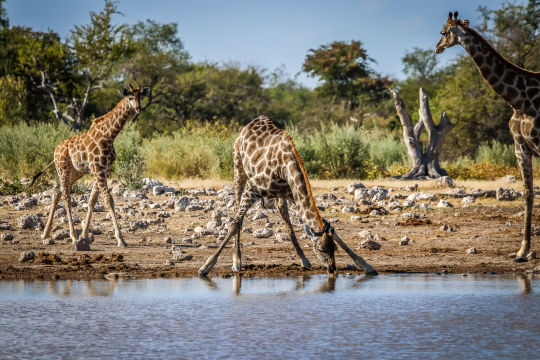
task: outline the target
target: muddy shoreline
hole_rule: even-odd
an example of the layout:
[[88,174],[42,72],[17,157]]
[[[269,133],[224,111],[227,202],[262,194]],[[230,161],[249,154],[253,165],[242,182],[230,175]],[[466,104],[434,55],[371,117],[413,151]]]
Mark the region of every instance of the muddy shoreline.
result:
[[[331,221],[339,235],[354,251],[382,273],[515,273],[536,272],[540,270],[540,261],[536,258],[524,263],[516,263],[508,256],[520,248],[523,217],[523,199],[500,201],[488,194],[464,201],[467,194],[504,187],[520,190],[521,185],[492,182],[457,183],[455,188],[440,187],[433,181],[408,182],[374,181],[362,182],[367,190],[388,189],[387,194],[376,199],[361,200],[346,192],[347,187],[352,181],[313,181],[314,192],[323,217]],[[22,209],[20,204],[33,196],[0,197],[0,280],[78,280],[114,278],[168,278],[197,276],[197,270],[214,251],[233,212],[230,202],[230,192],[221,191],[225,183],[217,182],[213,186],[205,183],[207,193],[197,187],[187,188],[185,184],[167,183],[178,190],[180,186],[186,199],[180,200],[181,196],[155,195],[149,190],[146,194],[147,199],[115,195],[116,208],[128,248],[118,248],[112,232],[112,224],[105,211],[94,212],[91,228],[95,233],[91,251],[77,251],[67,238],[62,238],[61,232],[68,227],[61,212],[54,222],[54,231],[59,234],[52,244],[43,244],[40,226],[30,229],[20,229],[18,222],[23,215],[37,214],[44,224],[47,214],[46,195],[34,194],[38,204]],[[314,266],[308,270],[302,268],[291,244],[283,235],[287,231],[277,211],[256,206],[246,217],[241,237],[243,262],[242,276],[296,276],[326,272],[312,252],[310,241],[302,237],[299,222],[292,207],[291,214],[300,245]],[[210,276],[232,277],[231,243],[228,244]],[[339,273],[363,273],[354,268],[352,260],[340,249],[336,254]],[[85,218],[84,195],[80,195],[74,208],[74,217]],[[259,229],[271,229],[273,234],[267,238],[256,238],[252,232]],[[24,251],[32,251],[36,258],[27,262],[19,262],[19,258]],[[373,250],[363,247],[366,237],[378,243],[381,249]],[[426,198],[407,203],[410,196],[419,193],[432,194]],[[533,219],[535,234],[540,223],[539,212],[535,207]],[[532,240],[533,250],[539,250],[539,237],[535,235]],[[175,258],[171,252],[173,245],[183,255]],[[410,239],[408,245],[399,245],[404,235]],[[451,205],[438,207],[442,199]],[[135,226],[137,221],[144,221],[144,226]],[[459,197],[457,189],[466,194]],[[171,199],[178,201],[171,205]]]

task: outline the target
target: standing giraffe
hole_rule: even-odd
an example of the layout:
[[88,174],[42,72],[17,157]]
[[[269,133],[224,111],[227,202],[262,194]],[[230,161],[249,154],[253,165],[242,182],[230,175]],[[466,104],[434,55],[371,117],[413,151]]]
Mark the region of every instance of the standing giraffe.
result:
[[442,53],[446,48],[459,44],[468,52],[482,75],[497,94],[509,103],[513,110],[513,115],[509,122],[510,131],[515,142],[515,152],[521,171],[524,183],[524,194],[526,209],[523,240],[519,251],[516,256],[515,261],[520,262],[527,261],[527,254],[531,247],[531,218],[534,195],[533,188],[532,155],[540,156],[540,73],[526,70],[516,66],[508,61],[500,54],[481,36],[474,30],[469,27],[469,21],[457,20],[458,12],[454,12],[454,19],[450,11],[448,19],[441,31],[442,37],[436,47],[436,54]]
[[334,273],[336,269],[334,254],[336,247],[334,240],[347,252],[358,266],[363,268],[366,274],[377,274],[376,270],[355,253],[339,238],[330,224],[321,217],[315,203],[305,168],[301,159],[289,134],[266,116],[260,116],[243,128],[233,146],[235,192],[236,198],[236,212],[227,234],[217,250],[199,270],[199,275],[205,276],[211,271],[224,247],[231,238],[236,234],[232,270],[238,273],[241,269],[240,232],[245,214],[257,199],[276,198],[279,212],[288,228],[291,240],[304,269],[312,266],[305,256],[297,241],[288,213],[287,199],[295,202],[301,214],[304,229],[314,244],[313,251],[327,266],[328,273]]
[[114,228],[118,246],[127,246],[122,236],[116,219],[113,200],[107,185],[107,176],[116,156],[113,144],[116,137],[128,120],[133,117],[134,113],[139,114],[141,110],[140,102],[143,97],[148,95],[149,88],[140,88],[134,89],[130,86],[129,90],[122,88],[121,92],[124,97],[110,112],[94,120],[89,130],[61,142],[56,148],[54,154],[54,161],[49,164],[39,173],[33,179],[31,186],[44,171],[54,164],[58,173],[59,183],[55,187],[48,220],[42,236],[43,239],[49,237],[53,221],[53,217],[61,195],[64,197],[72,242],[76,242],[77,238],[72,219],[70,192],[72,184],[87,173],[93,173],[94,181],[88,205],[88,210],[81,237],[88,238],[89,226],[94,206],[97,200],[98,192],[102,195],[104,202],[108,209]]

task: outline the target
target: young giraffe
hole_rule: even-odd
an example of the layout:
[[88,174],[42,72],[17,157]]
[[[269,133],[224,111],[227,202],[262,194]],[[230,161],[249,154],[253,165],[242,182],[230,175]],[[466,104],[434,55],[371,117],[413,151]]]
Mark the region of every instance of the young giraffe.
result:
[[289,134],[266,116],[260,116],[243,128],[233,146],[235,192],[236,198],[236,212],[227,234],[217,250],[199,270],[199,275],[204,276],[210,273],[224,247],[231,238],[236,234],[232,268],[236,273],[241,270],[240,236],[244,215],[257,199],[276,198],[279,212],[288,228],[291,240],[303,267],[308,268],[312,265],[305,256],[297,241],[288,213],[287,199],[295,202],[301,214],[305,231],[314,244],[313,251],[327,266],[328,273],[334,273],[336,269],[334,254],[336,248],[334,240],[347,252],[358,266],[363,268],[366,274],[377,274],[376,270],[355,253],[339,238],[330,224],[321,217],[315,203],[305,168],[301,159]]
[[436,54],[442,53],[447,48],[459,44],[468,52],[482,75],[493,89],[497,93],[510,104],[514,111],[509,123],[510,131],[513,137],[515,145],[515,153],[523,176],[526,211],[524,223],[524,235],[520,249],[514,261],[520,262],[527,261],[526,257],[531,247],[531,218],[534,195],[533,186],[532,155],[540,156],[540,73],[526,70],[518,67],[508,61],[493,48],[486,40],[470,27],[468,21],[457,20],[458,12],[454,12],[454,20],[450,11],[448,19],[441,31],[442,37],[436,47]]
[[113,144],[116,137],[128,120],[136,113],[140,113],[141,109],[140,103],[142,98],[148,95],[149,88],[140,88],[134,89],[130,86],[130,90],[122,89],[123,99],[117,104],[115,108],[105,115],[94,120],[89,130],[65,140],[58,145],[54,153],[54,160],[33,178],[31,186],[44,171],[54,164],[58,174],[59,182],[54,189],[48,220],[42,236],[43,239],[49,237],[53,221],[53,217],[61,195],[64,197],[72,242],[76,243],[77,239],[71,214],[71,207],[70,190],[73,183],[89,172],[94,175],[94,182],[88,204],[88,210],[81,237],[88,238],[89,226],[94,206],[97,200],[98,193],[102,194],[103,200],[109,211],[113,224],[118,246],[127,246],[122,236],[116,219],[113,200],[107,185],[107,176],[116,156]]

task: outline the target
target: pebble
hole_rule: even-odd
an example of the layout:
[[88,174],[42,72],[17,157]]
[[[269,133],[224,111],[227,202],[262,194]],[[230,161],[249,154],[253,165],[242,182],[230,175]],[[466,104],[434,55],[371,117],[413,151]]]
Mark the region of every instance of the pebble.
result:
[[20,254],[18,261],[21,262],[27,262],[33,260],[35,257],[35,253],[31,251],[25,251]]
[[55,241],[51,238],[45,238],[47,239],[43,239],[43,241],[42,241],[44,245],[54,245],[55,243]]
[[40,229],[44,226],[40,218],[35,214],[28,214],[22,216],[17,219],[17,224],[20,229]]
[[381,245],[375,241],[370,239],[365,239],[367,240],[362,241],[360,246],[363,248],[366,248],[372,250],[379,250],[381,247]]
[[453,207],[453,205],[446,200],[442,199],[441,199],[437,205],[438,208],[444,208]]
[[400,241],[400,245],[404,246],[409,244],[409,239],[410,241],[409,237],[405,236],[403,237],[402,237]]
[[266,228],[262,228],[262,229],[255,230],[252,235],[256,238],[268,238],[272,236],[273,235],[273,231],[270,229]]
[[10,241],[14,239],[14,235],[10,233],[6,233],[4,234],[0,234],[0,239],[3,241]]
[[90,251],[90,239],[84,238],[78,238],[80,239],[75,242],[76,250],[79,251]]
[[473,247],[469,248],[466,252],[468,254],[474,254],[478,253],[477,249]]

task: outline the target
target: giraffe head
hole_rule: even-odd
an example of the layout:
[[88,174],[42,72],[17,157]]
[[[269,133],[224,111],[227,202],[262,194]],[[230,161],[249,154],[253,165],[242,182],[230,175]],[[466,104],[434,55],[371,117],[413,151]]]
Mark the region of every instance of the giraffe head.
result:
[[444,50],[458,44],[459,40],[458,35],[457,36],[459,26],[469,26],[469,21],[467,20],[462,21],[457,19],[458,15],[457,11],[453,13],[454,18],[452,20],[452,12],[450,12],[447,21],[443,27],[441,31],[442,36],[436,47],[435,52],[438,54],[442,53]]
[[141,89],[140,85],[135,90],[130,84],[129,90],[124,88],[121,89],[122,96],[127,97],[129,102],[130,107],[134,109],[137,114],[141,112],[141,107],[140,103],[142,98],[149,95],[151,89],[147,87]]
[[324,229],[320,232],[315,232],[310,226],[304,225],[305,230],[307,234],[314,244],[313,251],[317,257],[327,265],[327,270],[330,275],[336,272],[336,264],[334,254],[336,247],[333,236],[334,234],[334,230],[332,226],[324,219]]

